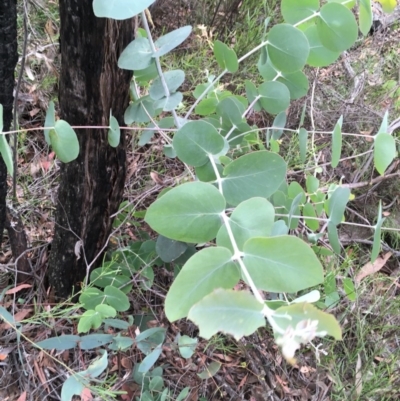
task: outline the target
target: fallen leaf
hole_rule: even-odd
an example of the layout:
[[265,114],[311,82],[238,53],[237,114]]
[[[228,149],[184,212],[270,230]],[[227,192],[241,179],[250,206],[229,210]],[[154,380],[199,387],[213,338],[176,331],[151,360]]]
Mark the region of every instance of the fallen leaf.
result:
[[362,279],[381,270],[382,268],[386,263],[392,254],[391,252],[387,252],[383,257],[378,257],[373,263],[369,262],[363,266],[358,274],[356,275],[355,280],[356,283],[360,283]]
[[81,401],[89,401],[93,400],[93,397],[91,392],[88,388],[84,388],[80,395],[81,399]]
[[18,286],[7,291],[6,292],[7,295],[11,295],[16,293],[23,289],[27,288],[31,288],[33,286],[29,284],[22,284]]
[[27,393],[25,390],[19,397],[16,401],[26,401]]

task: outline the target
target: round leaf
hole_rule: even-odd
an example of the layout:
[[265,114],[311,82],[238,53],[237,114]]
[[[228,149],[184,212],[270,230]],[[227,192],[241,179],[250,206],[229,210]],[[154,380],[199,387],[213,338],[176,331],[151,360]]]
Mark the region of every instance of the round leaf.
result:
[[267,198],[273,194],[280,186],[284,182],[286,173],[286,163],[280,156],[274,153],[266,151],[257,151],[240,157],[229,164],[224,170],[224,177],[222,183],[223,191],[226,201],[231,205],[235,206],[244,201],[253,197],[260,197]]
[[156,250],[158,255],[164,262],[169,263],[180,257],[184,253],[188,247],[186,243],[170,239],[160,235],[157,239],[156,246]]
[[238,69],[238,60],[235,51],[227,46],[227,45],[218,40],[214,42],[214,54],[220,68],[225,69],[234,74]]
[[150,66],[152,59],[152,51],[149,40],[144,37],[139,37],[130,43],[123,51],[120,56],[118,60],[118,67],[122,69],[131,70],[143,70]]
[[341,52],[347,50],[354,44],[357,39],[358,33],[358,27],[354,16],[352,12],[344,6],[338,3],[328,3],[321,8],[319,17],[317,20],[317,30],[322,44],[328,49],[334,52]]
[[281,0],[281,11],[285,21],[293,25],[310,17],[320,8],[319,0]]
[[283,84],[279,82],[275,81],[270,81],[262,84],[259,88],[260,102],[263,108],[269,113],[273,114],[277,114],[287,109],[290,103],[290,93],[287,87]]
[[58,120],[55,125],[54,129],[50,131],[49,135],[52,147],[55,152],[57,156],[62,162],[67,163],[77,158],[79,154],[79,144],[77,136],[75,132],[72,128],[66,121],[62,120]]
[[120,128],[118,122],[115,117],[111,116],[110,119],[110,124],[108,134],[108,141],[110,145],[111,146],[115,148],[119,145],[120,141]]
[[232,335],[237,340],[253,333],[260,327],[265,326],[265,319],[262,312],[264,306],[258,302],[252,294],[246,291],[237,291],[225,289],[217,289],[197,303],[189,312],[188,318],[198,325],[200,329],[200,335],[204,338],[209,339],[216,333],[220,332]]
[[153,57],[160,57],[166,54],[176,47],[183,43],[190,34],[192,30],[192,26],[184,26],[173,31],[161,37],[155,42],[155,46],[157,50],[153,55]]
[[324,67],[329,65],[336,61],[340,57],[340,52],[338,51],[335,52],[330,50],[323,46],[319,37],[316,26],[312,25],[304,32],[309,42],[310,47],[310,51],[309,56],[307,60],[307,64],[313,67]]
[[240,274],[238,266],[232,260],[232,254],[228,249],[221,247],[210,247],[202,250],[191,257],[183,267],[170,288],[165,303],[165,310],[167,317],[171,322],[187,316],[191,307],[213,291],[218,288],[231,288],[236,285],[240,278]]
[[[164,77],[166,85],[170,93],[174,93],[182,84],[184,81],[185,75],[182,70],[172,70],[164,72]],[[155,79],[150,88],[149,93],[152,99],[157,100],[165,97],[165,92],[163,84],[159,76],[158,78]]]
[[113,18],[111,19],[121,20],[128,19],[142,12],[152,4],[156,0],[143,0],[139,1],[125,0],[112,1],[108,0],[93,0],[93,6],[94,14],[98,17]]
[[[301,71],[297,71],[293,73],[283,73],[275,80],[285,85],[289,90],[291,99],[297,99],[306,95],[308,91],[309,85],[308,79],[306,75]],[[264,79],[268,81],[273,80],[279,75],[277,71],[269,61],[264,64],[258,66],[260,73]]]
[[258,288],[266,291],[275,292],[282,292],[293,293],[314,286],[323,282],[323,269],[321,264],[312,249],[303,241],[297,237],[287,236],[278,236],[267,238],[253,238],[247,241],[244,246],[244,262],[250,275]]
[[179,158],[184,162],[192,166],[198,167],[204,165],[209,159],[209,154],[214,155],[218,154],[224,148],[224,141],[222,137],[218,132],[214,126],[207,122],[200,120],[188,122],[181,128],[176,133],[173,140],[173,146]]
[[161,109],[164,111],[171,111],[175,109],[182,102],[183,98],[183,96],[181,92],[175,92],[169,96],[156,101],[155,100],[154,107],[157,109]]
[[309,52],[309,46],[308,41],[303,32],[289,24],[278,24],[271,29],[268,35],[268,43],[267,45],[268,55],[273,65],[280,71],[287,73],[295,72],[300,70],[305,66]]
[[198,338],[192,338],[186,335],[184,335],[180,337],[178,342],[179,350],[180,353],[183,358],[190,358],[193,354],[198,342]]
[[169,191],[151,205],[147,211],[145,220],[150,227],[165,237],[185,242],[194,243],[200,243],[209,241],[215,238],[221,224],[220,214],[225,210],[226,203],[224,198],[216,188],[211,184],[200,182],[194,182],[181,185]]
[[[237,206],[230,217],[230,226],[237,245],[239,250],[243,250],[243,246],[246,241],[253,237],[266,237],[270,236],[275,216],[275,210],[271,203],[263,198],[255,197],[241,203]],[[217,236],[217,245],[225,247],[233,251],[233,247],[229,238],[226,226],[224,224],[220,229]],[[253,212],[257,210],[257,214]]]

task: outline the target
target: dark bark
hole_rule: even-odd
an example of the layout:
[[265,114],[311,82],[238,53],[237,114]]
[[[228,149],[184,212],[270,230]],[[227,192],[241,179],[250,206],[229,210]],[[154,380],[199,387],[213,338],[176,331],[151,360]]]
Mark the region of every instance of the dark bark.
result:
[[[49,279],[58,296],[64,298],[69,296],[78,283],[84,279],[88,265],[99,255],[110,234],[112,222],[110,216],[117,211],[122,198],[125,179],[126,167],[125,145],[123,134],[119,147],[115,149],[108,144],[106,128],[77,130],[80,146],[78,159],[61,167],[61,177],[56,214],[56,226],[49,263]],[[60,0],[60,42],[62,65],[61,70],[59,96],[61,118],[74,126],[108,126],[110,110],[122,126],[124,113],[129,101],[129,87],[132,73],[118,69],[117,61],[120,54],[133,38],[133,20],[119,21],[96,18],[93,13],[91,0]],[[83,241],[79,257],[75,251],[78,241]]]
[[[14,75],[16,64],[18,60],[17,45],[17,19],[16,0],[2,0],[0,3],[0,102],[3,106],[3,131],[8,131],[11,125],[12,119],[14,81]],[[6,217],[7,174],[6,166],[2,157],[0,155],[0,248],[2,243],[3,232],[5,227]]]

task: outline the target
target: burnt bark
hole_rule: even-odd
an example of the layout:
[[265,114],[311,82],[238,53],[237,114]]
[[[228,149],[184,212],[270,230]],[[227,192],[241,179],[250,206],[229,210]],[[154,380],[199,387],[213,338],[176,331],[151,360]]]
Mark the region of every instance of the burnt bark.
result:
[[[18,60],[17,43],[17,17],[16,0],[2,0],[0,3],[0,102],[3,106],[3,131],[9,131],[12,121],[13,99],[13,91],[15,82],[14,75],[16,64]],[[3,159],[0,155],[0,247],[2,243],[2,239],[6,221],[6,206],[7,184],[7,170]]]
[[[126,172],[126,160],[124,135],[121,135],[121,143],[117,148],[113,148],[108,144],[107,129],[93,129],[89,128],[76,130],[80,146],[80,153],[76,160],[62,166],[56,213],[56,225],[49,263],[49,281],[54,288],[57,296],[64,298],[70,295],[72,290],[84,279],[88,266],[99,254],[106,243],[112,227],[111,215],[117,211],[122,198]],[[107,126],[109,122],[110,109],[119,122],[123,125],[123,114],[128,104],[131,73],[118,68],[117,61],[120,54],[133,38],[133,20],[117,21],[95,17],[92,8],[92,1],[72,0],[60,0],[60,43],[62,63],[59,88],[60,116],[73,126]]]

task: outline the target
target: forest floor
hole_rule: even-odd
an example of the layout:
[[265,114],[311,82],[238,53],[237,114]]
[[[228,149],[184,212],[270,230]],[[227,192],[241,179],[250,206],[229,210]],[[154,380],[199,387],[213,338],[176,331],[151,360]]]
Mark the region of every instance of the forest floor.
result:
[[[133,338],[140,332],[152,327],[166,328],[166,337],[162,352],[155,366],[163,367],[163,379],[173,401],[184,387],[191,388],[187,400],[316,401],[368,400],[393,401],[400,399],[400,270],[399,233],[387,230],[383,238],[382,254],[374,264],[369,264],[372,232],[346,229],[339,232],[344,254],[324,257],[326,280],[319,290],[323,293],[326,310],[335,315],[343,329],[343,341],[335,342],[325,339],[319,342],[326,353],[317,358],[313,347],[302,348],[294,367],[285,361],[267,328],[238,342],[221,334],[207,341],[200,338],[193,355],[185,360],[177,351],[176,340],[178,335],[198,336],[198,329],[187,320],[169,324],[162,307],[173,275],[168,266],[156,266],[153,288],[145,290],[139,279],[130,297],[132,307],[124,316],[131,315],[135,324],[123,333]],[[59,65],[57,1],[33,0],[29,3],[27,57],[18,103],[21,131],[18,136],[18,176],[17,197],[31,249],[31,262],[36,274],[36,286],[6,286],[0,293],[0,305],[12,310],[22,335],[5,323],[0,323],[0,401],[57,400],[69,370],[83,370],[98,356],[98,352],[80,350],[47,353],[32,344],[56,334],[76,334],[78,310],[73,302],[56,305],[44,279],[54,224],[53,218],[60,164],[46,146],[41,129],[50,99],[56,102]],[[385,29],[358,41],[357,45],[330,67],[306,70],[311,86],[309,95],[292,103],[288,115],[288,127],[296,127],[304,104],[312,105],[314,130],[330,131],[343,115],[343,132],[375,134],[385,111],[389,110],[391,121],[400,115],[400,24],[392,24]],[[165,9],[153,13],[155,35],[189,23],[195,26],[194,32],[188,41],[164,61],[166,67],[184,69],[187,79],[184,88],[184,110],[193,102],[192,92],[197,84],[204,83],[207,71],[215,71],[209,42],[219,36],[241,55],[256,45],[263,31],[263,21],[268,16],[278,20],[279,1],[269,0],[265,6],[254,0],[244,0],[235,15],[222,8],[210,14],[200,8],[189,13],[185,2],[163,0]],[[339,166],[333,170],[326,161],[330,152],[330,139],[318,134],[315,138],[315,157],[321,169],[319,179],[327,185],[341,181],[351,184],[354,197],[346,213],[346,220],[373,224],[379,200],[384,204],[385,227],[400,230],[400,177],[383,179],[372,186],[369,181],[376,176],[363,154],[372,144],[356,137],[347,137]],[[116,250],[152,235],[141,219],[143,212],[162,189],[186,174],[182,164],[163,155],[163,138],[156,134],[149,144],[139,146],[140,136],[129,135],[128,170],[125,194],[126,209],[110,242],[110,250]],[[112,391],[125,391],[117,400],[141,400],[142,386],[132,379],[132,369],[145,357],[139,349],[133,348],[109,355],[107,377],[101,376],[84,399],[108,400]],[[300,161],[297,139],[284,134],[281,140],[281,151],[289,165],[288,179],[304,183],[304,172],[312,167]],[[244,93],[244,78],[260,82],[254,58],[248,60],[239,72],[221,84],[234,93]],[[253,114],[251,124],[262,126],[273,125],[270,116],[261,112]],[[10,247],[6,243],[0,253],[0,264],[12,263]],[[346,291],[345,284],[347,277],[355,284],[355,292]],[[20,42],[22,47],[24,35],[20,16]],[[391,172],[398,172],[398,161],[394,161]],[[230,31],[220,31],[220,26],[230,26]],[[312,124],[308,114],[305,124]]]

